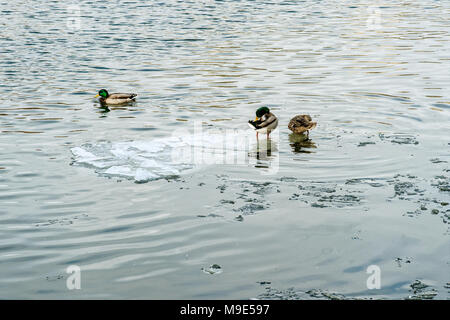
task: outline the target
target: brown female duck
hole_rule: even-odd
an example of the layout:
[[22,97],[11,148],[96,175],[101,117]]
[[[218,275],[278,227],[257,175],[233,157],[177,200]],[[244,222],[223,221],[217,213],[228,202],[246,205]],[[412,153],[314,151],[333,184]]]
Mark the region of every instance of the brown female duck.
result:
[[297,115],[291,119],[288,125],[288,127],[293,133],[300,134],[307,132],[307,136],[309,137],[309,130],[313,129],[317,124],[317,122],[312,122],[312,118],[308,115]]

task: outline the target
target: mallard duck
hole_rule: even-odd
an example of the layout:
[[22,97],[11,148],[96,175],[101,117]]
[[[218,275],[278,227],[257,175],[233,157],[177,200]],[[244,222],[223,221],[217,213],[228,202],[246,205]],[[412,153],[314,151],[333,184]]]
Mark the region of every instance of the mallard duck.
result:
[[300,134],[306,132],[307,132],[307,136],[309,137],[309,130],[313,129],[317,124],[316,122],[312,122],[312,118],[308,115],[297,115],[291,119],[288,125],[288,127],[293,133]]
[[128,103],[134,101],[137,94],[131,93],[115,93],[109,94],[107,90],[105,89],[101,89],[95,97],[95,98],[100,97],[99,100],[101,104],[116,105]]
[[271,132],[276,128],[278,124],[278,120],[276,116],[269,111],[271,110],[267,107],[262,107],[256,110],[256,118],[254,121],[250,120],[248,122],[249,126],[256,131],[256,137],[258,140],[258,133],[266,133],[268,139]]

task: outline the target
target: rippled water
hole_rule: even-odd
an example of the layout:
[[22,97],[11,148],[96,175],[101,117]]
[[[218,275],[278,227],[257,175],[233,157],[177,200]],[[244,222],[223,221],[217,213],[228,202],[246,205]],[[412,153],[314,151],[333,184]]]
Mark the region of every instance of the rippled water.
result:
[[[237,298],[449,298],[450,133],[450,43],[449,1],[150,1],[104,1],[48,2],[39,0],[0,4],[0,262],[0,298],[190,298],[194,299]],[[263,153],[251,142],[245,164],[212,164],[144,180],[100,171],[98,167],[79,163],[72,150],[98,150],[118,161],[110,146],[134,146],[138,141],[147,146],[168,139],[183,130],[193,135],[195,124],[201,123],[203,131],[245,130],[257,107],[268,104],[281,121],[275,134],[271,153]],[[99,89],[139,93],[134,105],[104,109],[92,98]],[[288,119],[298,113],[309,113],[318,123],[308,142],[289,135]],[[81,290],[66,289],[67,267],[73,265],[81,266]],[[368,265],[381,267],[381,289],[369,290],[366,285]],[[144,165],[126,153],[120,164],[137,171]],[[165,164],[159,152],[155,161]],[[143,152],[133,147],[127,151]]]

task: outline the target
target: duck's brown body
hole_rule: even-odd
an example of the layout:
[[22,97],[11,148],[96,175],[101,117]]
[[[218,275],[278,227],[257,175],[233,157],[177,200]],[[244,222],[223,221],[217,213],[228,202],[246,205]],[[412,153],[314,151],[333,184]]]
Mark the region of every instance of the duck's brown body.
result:
[[308,115],[297,115],[291,119],[288,125],[288,128],[293,132],[299,134],[306,132],[316,127],[317,123],[318,122],[312,122],[312,118]]

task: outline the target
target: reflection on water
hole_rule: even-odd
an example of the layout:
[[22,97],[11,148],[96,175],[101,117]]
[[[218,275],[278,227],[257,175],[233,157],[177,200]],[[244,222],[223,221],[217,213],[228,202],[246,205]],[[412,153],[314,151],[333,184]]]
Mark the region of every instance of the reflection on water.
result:
[[96,102],[93,107],[96,108],[98,114],[100,114],[100,118],[104,118],[109,115],[108,114],[109,112],[114,111],[130,111],[123,115],[118,116],[118,118],[123,119],[127,119],[134,118],[136,117],[131,114],[138,114],[143,111],[140,107],[137,102],[132,102],[124,104],[118,105],[108,105],[104,103],[100,102]]
[[[449,174],[450,99],[449,95],[450,1],[333,1],[147,1],[79,1],[79,16],[64,2],[33,1],[1,2],[0,41],[0,275],[0,298],[244,298],[265,296],[261,283],[270,282],[269,297],[347,297],[402,298],[416,295],[417,283],[438,298],[448,298]],[[192,138],[196,122],[211,130],[244,130],[258,107],[269,105],[280,121],[269,147],[251,142],[238,148],[251,163],[224,163],[219,134],[200,153],[209,163],[196,169],[173,162],[171,151],[178,149],[180,140],[171,140],[180,129],[189,131]],[[101,108],[92,98],[102,86],[117,92],[138,92],[138,101],[130,106]],[[295,114],[308,114],[321,125],[311,131],[309,140],[289,135],[288,122]],[[76,264],[82,269],[82,290],[66,290],[66,267]],[[382,269],[382,289],[368,291],[366,268],[374,263]],[[221,265],[221,274],[204,274],[202,267]]]
[[98,111],[97,111],[100,115],[101,113],[101,117],[105,117],[107,115],[105,114],[111,111],[111,109],[106,105],[101,105],[99,106],[98,107]]
[[265,174],[273,174],[277,172],[279,167],[279,161],[278,142],[270,138],[268,139],[260,139],[256,141],[256,143],[250,146],[250,151],[248,152],[249,160],[250,164],[257,168],[270,169],[266,171],[265,170]]
[[313,149],[317,148],[316,144],[309,138],[307,134],[300,134],[292,133],[290,134],[289,135],[289,140],[291,148],[294,153],[311,153],[315,151],[313,151],[308,149]]

